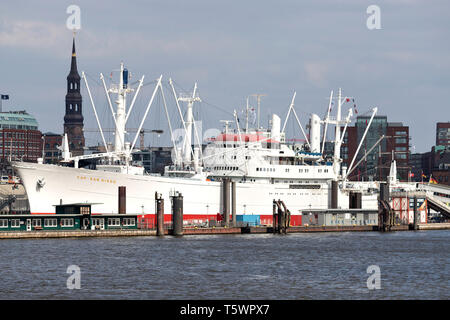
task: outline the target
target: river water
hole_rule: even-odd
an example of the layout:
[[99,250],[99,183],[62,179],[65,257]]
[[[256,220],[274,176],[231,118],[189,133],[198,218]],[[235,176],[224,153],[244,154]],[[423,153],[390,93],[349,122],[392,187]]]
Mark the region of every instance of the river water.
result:
[[[450,230],[439,231],[427,231],[380,233],[374,232],[308,233],[281,235],[229,235],[169,237],[144,237],[0,240],[0,299],[234,299],[450,299]],[[80,289],[67,289],[67,279],[72,275],[66,272],[70,265],[79,266]],[[377,265],[380,271],[380,289],[368,289],[367,281],[373,274],[367,272],[367,267]]]

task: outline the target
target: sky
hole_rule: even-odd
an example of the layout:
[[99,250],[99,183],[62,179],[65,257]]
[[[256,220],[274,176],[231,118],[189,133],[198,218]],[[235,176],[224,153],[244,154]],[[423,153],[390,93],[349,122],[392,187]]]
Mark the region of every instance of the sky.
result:
[[[65,107],[66,77],[69,71],[73,32],[66,28],[67,6],[74,4],[80,7],[81,29],[76,32],[76,44],[79,73],[86,72],[103,128],[112,128],[113,124],[99,80],[99,72],[109,76],[123,61],[132,74],[132,83],[145,74],[145,85],[136,102],[136,113],[130,117],[129,128],[137,128],[154,88],[154,80],[162,75],[173,125],[177,126],[177,112],[167,83],[169,78],[174,79],[177,91],[191,91],[196,81],[202,102],[194,106],[196,119],[201,120],[204,128],[222,128],[221,120],[232,120],[234,108],[242,116],[246,97],[255,93],[267,94],[261,100],[261,124],[266,126],[271,113],[276,113],[284,120],[294,91],[296,91],[295,108],[304,126],[312,112],[322,116],[326,113],[330,91],[342,88],[343,94],[355,98],[359,115],[368,113],[374,107],[391,122],[401,122],[410,127],[411,152],[428,152],[435,143],[436,122],[450,122],[450,36],[450,2],[437,0],[369,0],[297,0],[259,1],[255,0],[125,1],[28,1],[16,0],[1,3],[0,16],[0,94],[9,94],[10,100],[3,100],[3,110],[26,110],[37,118],[41,132],[62,133]],[[85,87],[82,82],[83,108],[87,144],[93,145],[101,141],[90,102]],[[168,130],[161,95],[158,95],[143,128]],[[380,29],[369,29],[366,21],[373,15],[366,11],[371,4],[380,7]],[[166,145],[171,141],[164,135],[147,134],[145,144]],[[302,137],[291,119],[287,124],[291,136]],[[343,104],[343,115],[353,105]],[[256,106],[252,97],[249,104]]]

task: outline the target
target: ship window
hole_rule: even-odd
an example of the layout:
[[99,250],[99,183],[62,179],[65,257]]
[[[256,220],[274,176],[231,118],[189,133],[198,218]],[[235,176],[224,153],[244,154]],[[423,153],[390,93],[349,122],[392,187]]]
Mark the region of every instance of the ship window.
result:
[[20,227],[20,220],[18,219],[12,219],[11,222],[11,227],[16,227],[14,228]]
[[8,226],[8,220],[6,219],[1,219],[0,222],[0,228],[7,228]]

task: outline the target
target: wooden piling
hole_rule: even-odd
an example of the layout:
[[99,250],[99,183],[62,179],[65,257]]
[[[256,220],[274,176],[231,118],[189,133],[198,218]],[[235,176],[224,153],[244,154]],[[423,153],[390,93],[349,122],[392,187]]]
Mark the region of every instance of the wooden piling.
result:
[[232,204],[231,209],[232,207],[232,226],[235,227],[236,227],[237,223],[236,210],[237,199],[236,201],[236,183],[237,182],[233,181],[231,183],[231,187],[232,193],[231,191]]
[[164,236],[164,200],[162,197],[162,195],[155,192],[156,212],[157,232],[157,236]]
[[118,189],[118,213],[121,214],[126,214],[126,187],[124,186],[119,186]]
[[418,219],[419,221],[418,215],[418,211],[417,196],[414,196],[413,200],[414,206],[414,220],[413,228],[414,230],[418,230]]
[[223,205],[224,225],[225,227],[229,227],[230,217],[230,179],[225,177],[222,181],[223,201]]
[[338,181],[334,181],[334,179],[331,184],[331,209],[337,209],[338,207]]
[[173,235],[176,236],[182,236],[183,234],[183,197],[181,193],[176,193],[172,198],[172,209]]

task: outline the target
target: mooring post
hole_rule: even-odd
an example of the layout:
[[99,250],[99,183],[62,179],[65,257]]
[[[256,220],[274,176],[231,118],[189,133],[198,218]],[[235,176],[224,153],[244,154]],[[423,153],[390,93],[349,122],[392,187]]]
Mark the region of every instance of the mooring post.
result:
[[281,201],[279,200],[277,201],[278,211],[278,233],[282,233],[285,232],[285,214],[281,205]]
[[389,185],[385,182],[380,182],[379,196],[379,200],[378,204],[379,208],[379,226],[382,231],[390,231],[393,224],[394,226],[394,215],[390,207],[389,202],[390,198],[389,191]]
[[118,189],[118,213],[121,214],[126,214],[126,187],[124,186],[119,186]]
[[224,225],[225,227],[229,227],[230,217],[230,179],[226,178],[224,178],[222,183],[223,187],[223,205]]
[[286,235],[287,234],[287,230],[290,224],[290,213],[285,204],[284,201],[281,201],[281,204],[283,208],[283,231]]
[[236,212],[236,202],[237,204],[236,197],[236,183],[237,182],[233,181],[231,183],[231,188],[232,192],[231,197],[232,195],[232,226],[235,227],[236,227],[237,223]]
[[338,207],[338,181],[333,180],[331,184],[331,209],[337,209]]
[[361,192],[357,192],[355,193],[356,199],[355,198],[356,202],[356,208],[358,209],[362,209],[362,194]]
[[171,198],[172,198],[172,213],[173,233],[171,233],[175,236],[182,236],[183,234],[183,197],[181,193],[176,192]]
[[157,236],[164,236],[164,200],[162,197],[162,195],[155,192],[156,212],[157,232]]
[[389,197],[390,199],[389,190],[389,185],[385,182],[380,182],[380,200],[381,200],[385,201],[389,203]]
[[277,213],[277,208],[276,201],[274,198],[273,203],[273,220],[272,224],[273,228],[273,233],[276,233],[277,231],[277,218],[278,220]]
[[414,205],[414,221],[413,219],[414,223],[413,228],[414,230],[418,230],[418,213],[417,200],[417,196],[414,196],[414,203],[413,201]]
[[349,209],[353,209],[355,205],[354,197],[354,193],[355,192],[351,191],[349,193]]

